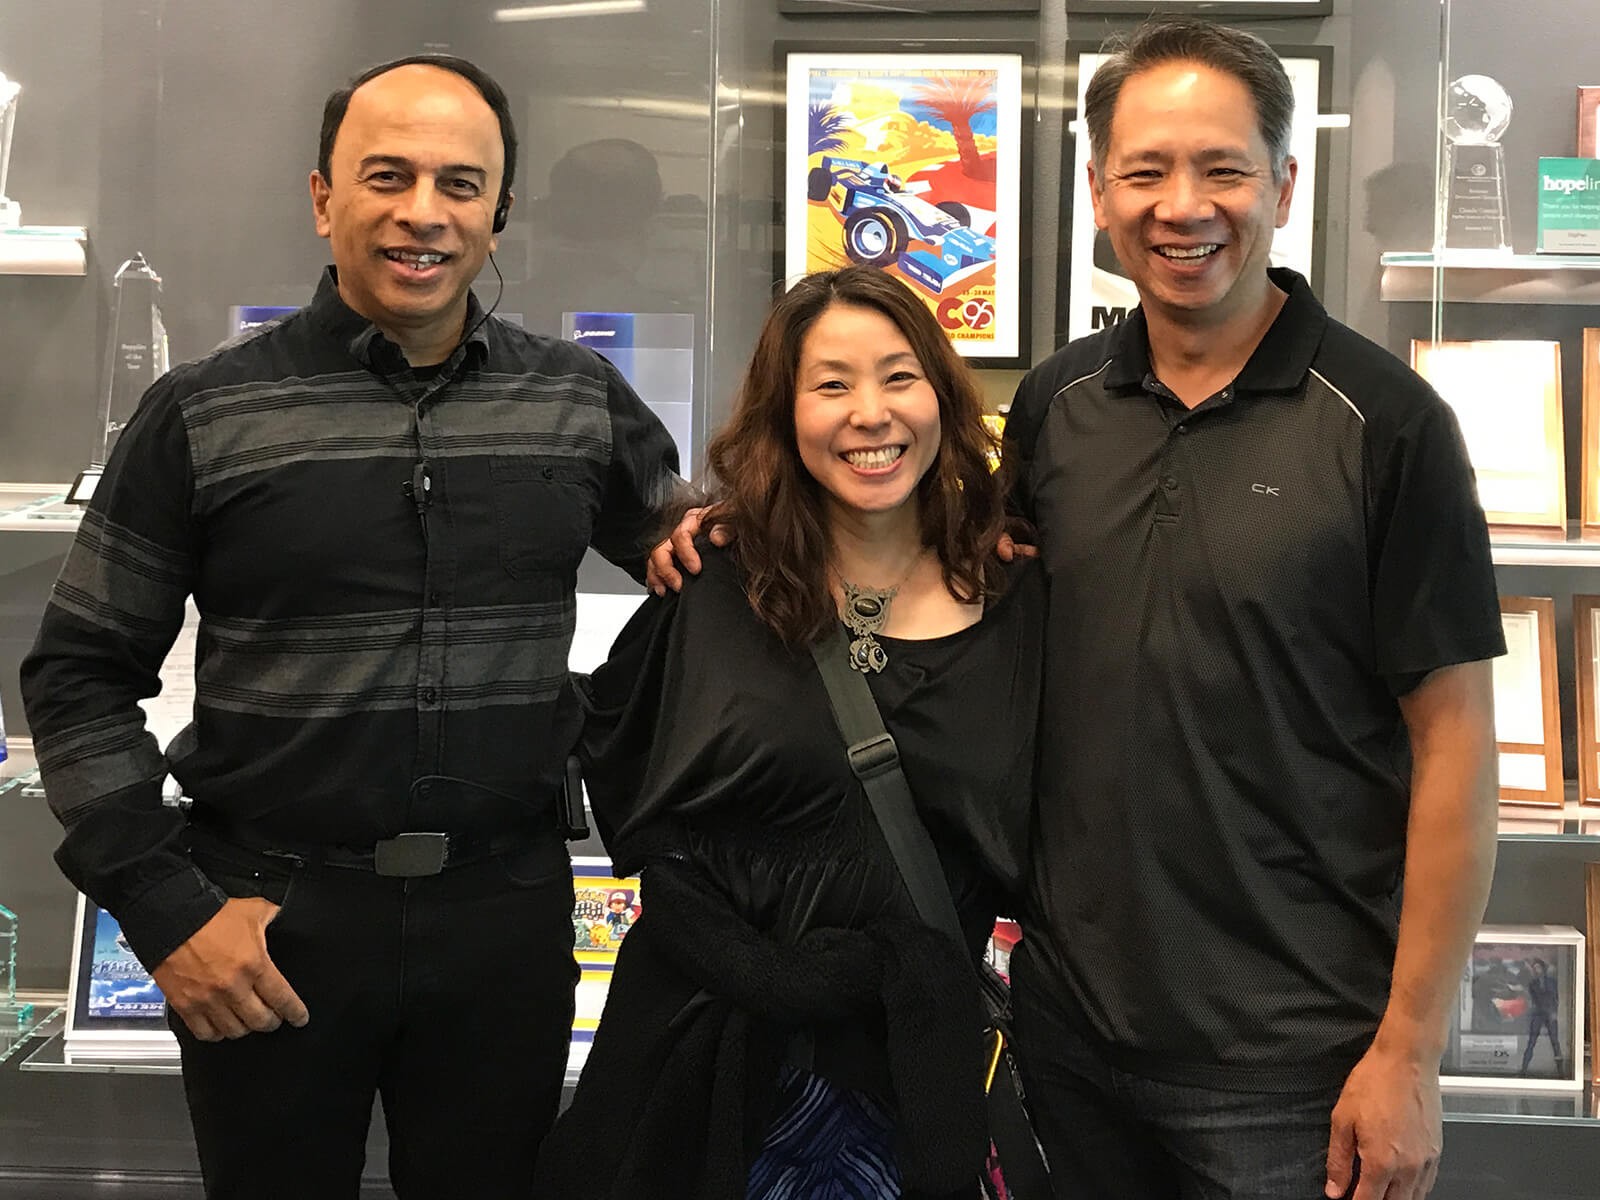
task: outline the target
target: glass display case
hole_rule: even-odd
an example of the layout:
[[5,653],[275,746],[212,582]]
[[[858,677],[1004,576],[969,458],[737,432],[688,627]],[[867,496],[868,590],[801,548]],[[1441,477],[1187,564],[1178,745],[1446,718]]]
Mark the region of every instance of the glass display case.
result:
[[[42,1025],[0,1043],[0,1197],[30,1195],[40,1179],[93,1180],[120,1196],[200,1194],[180,1083],[169,1064],[74,1067],[54,1037],[64,1022],[77,899],[50,859],[60,834],[37,784],[16,677],[81,513],[66,494],[106,434],[104,406],[118,323],[118,269],[141,258],[160,279],[160,324],[172,364],[196,358],[241,329],[249,311],[305,304],[327,255],[313,231],[307,189],[324,95],[369,63],[427,49],[476,59],[509,89],[523,147],[512,214],[481,299],[532,331],[579,338],[636,332],[635,381],[695,461],[732,406],[734,389],[810,198],[793,190],[789,54],[1014,56],[1016,193],[993,201],[1010,239],[946,230],[959,257],[923,279],[933,304],[988,252],[1013,255],[1010,355],[976,355],[991,408],[1004,405],[1024,370],[1064,342],[1076,311],[1095,321],[1073,268],[1117,269],[1095,249],[1077,156],[1079,78],[1107,34],[1129,28],[1140,15],[1062,0],[1013,5],[907,4],[908,13],[752,0],[641,0],[636,4],[385,4],[295,1],[269,6],[210,0],[125,5],[89,0],[0,0],[0,115],[10,152],[0,191],[28,223],[0,228],[0,692],[11,754],[0,766],[0,900],[20,921],[15,985]],[[1600,254],[1540,252],[1541,159],[1580,159],[1580,88],[1600,86],[1590,15],[1565,0],[1470,0],[1333,0],[1330,12],[1230,16],[1281,49],[1317,109],[1300,135],[1311,165],[1292,253],[1333,315],[1408,361],[1415,345],[1540,341],[1553,347],[1539,397],[1558,396],[1559,438],[1538,425],[1534,471],[1561,466],[1564,523],[1493,530],[1501,593],[1554,600],[1556,689],[1567,797],[1560,808],[1505,805],[1489,922],[1587,927],[1585,864],[1600,860],[1600,807],[1579,784],[1600,740],[1593,666],[1580,667],[1579,598],[1600,592],[1600,333]],[[1600,1165],[1600,1098],[1502,1089],[1447,1096],[1448,1151],[1435,1197],[1511,1198],[1537,1172],[1541,1197],[1590,1196]],[[638,590],[619,572],[591,555],[578,584],[597,614]],[[947,306],[969,334],[996,292]],[[369,1144],[368,1182],[385,1178],[381,1123]],[[1480,405],[1492,448],[1512,413]],[[1587,176],[1566,166],[1548,176],[1565,197]]]

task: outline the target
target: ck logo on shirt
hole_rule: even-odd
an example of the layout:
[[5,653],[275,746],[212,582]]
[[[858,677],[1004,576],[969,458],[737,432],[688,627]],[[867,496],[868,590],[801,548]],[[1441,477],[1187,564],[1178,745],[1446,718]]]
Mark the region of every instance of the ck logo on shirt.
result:
[[1253,483],[1251,487],[1252,492],[1259,495],[1281,497],[1281,493],[1278,486],[1259,483]]

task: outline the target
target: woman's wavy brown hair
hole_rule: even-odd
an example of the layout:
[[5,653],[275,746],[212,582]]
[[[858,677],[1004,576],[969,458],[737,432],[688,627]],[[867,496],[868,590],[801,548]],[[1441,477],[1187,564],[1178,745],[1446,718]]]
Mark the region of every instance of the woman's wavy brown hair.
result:
[[795,432],[795,399],[802,341],[817,318],[833,304],[874,309],[892,320],[910,344],[938,399],[942,439],[932,464],[917,486],[922,540],[938,554],[947,588],[964,603],[995,596],[1004,588],[1003,568],[993,553],[1006,523],[1002,487],[988,463],[997,441],[982,424],[982,398],[976,378],[951,345],[925,303],[897,280],[875,267],[853,266],[807,276],[776,300],[762,330],[739,391],[735,413],[708,445],[708,464],[719,481],[718,502],[706,519],[706,527],[727,526],[735,535],[732,551],[744,574],[747,595],[754,612],[792,648],[812,644],[838,617],[827,576],[830,547],[821,488],[802,463]]

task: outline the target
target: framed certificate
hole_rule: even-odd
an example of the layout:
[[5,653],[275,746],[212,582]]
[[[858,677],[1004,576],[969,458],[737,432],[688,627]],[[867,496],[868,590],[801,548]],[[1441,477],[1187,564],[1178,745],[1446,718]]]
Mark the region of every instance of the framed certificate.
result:
[[1577,737],[1579,800],[1583,804],[1600,805],[1600,698],[1595,694],[1600,675],[1595,668],[1600,654],[1600,595],[1577,595],[1573,597],[1573,625],[1576,645]]
[[1430,342],[1415,339],[1411,344],[1411,366],[1434,387],[1455,412],[1463,432],[1486,519],[1496,525],[1552,527],[1564,531],[1566,522],[1564,453],[1559,342],[1551,341],[1494,340]]
[[1499,601],[1508,653],[1493,660],[1493,689],[1499,761],[1499,797],[1502,802],[1560,806],[1564,803],[1555,649],[1555,615],[1553,599],[1504,596]]
[[1583,1089],[1582,1013],[1586,990],[1585,935],[1570,926],[1485,926],[1478,932],[1469,962],[1462,972],[1439,1081],[1447,1087],[1558,1091]]
[[1029,190],[1021,186],[1032,143],[1032,44],[954,41],[779,43],[776,48],[786,103],[778,164],[783,226],[777,273],[790,286],[808,273],[858,264],[874,265],[903,282],[926,304],[958,352],[980,367],[1026,369],[1029,365]]
[[1581,460],[1582,477],[1581,520],[1585,528],[1600,527],[1600,328],[1587,328],[1583,331],[1582,348],[1582,416],[1583,442]]
[[[1590,935],[1587,945],[1587,960],[1589,991],[1589,1025],[1591,1045],[1596,1044],[1595,1039],[1600,1036],[1600,863],[1586,863],[1585,868],[1586,923]],[[1591,1083],[1600,1083],[1600,1056],[1594,1056],[1591,1068]]]
[[1577,87],[1577,135],[1576,156],[1582,158],[1600,158],[1600,85],[1587,85]]

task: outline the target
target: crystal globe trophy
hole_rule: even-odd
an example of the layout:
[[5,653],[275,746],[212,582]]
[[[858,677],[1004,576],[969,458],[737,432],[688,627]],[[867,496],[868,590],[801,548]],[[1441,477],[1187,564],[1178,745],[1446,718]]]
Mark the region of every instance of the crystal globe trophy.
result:
[[20,207],[7,197],[7,184],[17,104],[21,89],[19,85],[9,80],[0,72],[0,229],[18,227],[21,223]]
[[1448,89],[1443,129],[1448,144],[1447,181],[1448,188],[1444,244],[1449,249],[1510,253],[1510,246],[1503,151],[1500,142],[1512,116],[1512,101],[1502,86],[1489,76],[1469,74],[1452,81]]
[[73,503],[87,503],[121,432],[132,416],[143,394],[169,367],[168,342],[159,306],[162,279],[138,251],[114,274],[113,287],[115,295],[112,333],[106,360],[106,381],[101,395],[89,467],[75,481],[66,498]]

